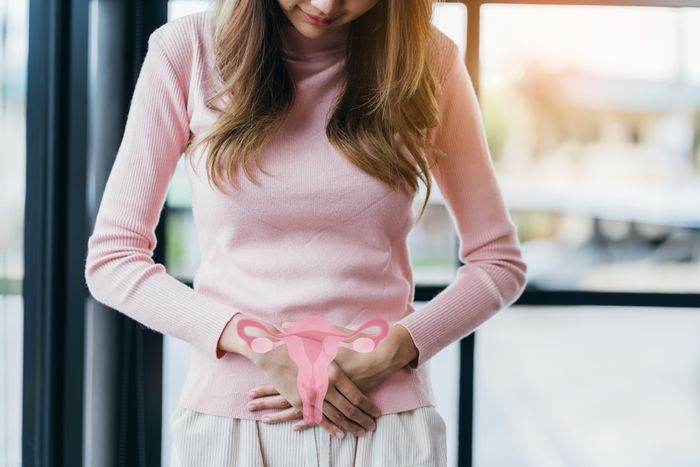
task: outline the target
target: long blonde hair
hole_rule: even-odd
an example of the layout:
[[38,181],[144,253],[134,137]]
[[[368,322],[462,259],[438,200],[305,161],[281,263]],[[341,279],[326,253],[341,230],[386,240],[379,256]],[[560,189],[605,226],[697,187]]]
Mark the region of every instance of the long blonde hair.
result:
[[[431,191],[430,169],[445,153],[429,141],[427,129],[439,125],[439,79],[429,60],[430,48],[436,46],[433,27],[430,22],[433,0],[380,0],[375,6],[350,24],[346,56],[347,81],[324,132],[329,143],[361,170],[397,189],[402,189],[412,196],[417,191],[419,177],[426,186],[426,195],[418,217],[423,216]],[[187,146],[185,153],[190,154],[200,144],[210,146],[206,166],[209,179],[221,191],[223,178],[235,182],[240,164],[251,181],[250,163],[254,161],[261,171],[257,155],[269,136],[278,130],[294,99],[294,84],[284,62],[281,45],[281,27],[289,22],[276,0],[215,0],[212,11],[216,69],[223,85],[220,91],[207,99],[207,106],[221,113],[208,134]],[[226,109],[216,108],[213,103],[224,95],[232,104]],[[396,134],[405,148],[400,152],[394,142]],[[401,154],[408,151],[410,158]]]

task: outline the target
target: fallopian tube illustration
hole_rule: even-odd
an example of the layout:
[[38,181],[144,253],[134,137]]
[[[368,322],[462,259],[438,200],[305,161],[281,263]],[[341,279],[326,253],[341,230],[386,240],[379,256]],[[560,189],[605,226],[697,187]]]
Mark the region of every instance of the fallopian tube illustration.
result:
[[[237,333],[255,353],[265,353],[286,343],[288,354],[298,367],[297,386],[303,405],[303,417],[306,424],[312,426],[320,423],[322,419],[322,409],[329,382],[328,367],[336,355],[339,347],[344,347],[363,353],[368,353],[374,350],[389,331],[389,323],[382,318],[371,319],[352,332],[339,331],[330,321],[318,316],[309,316],[292,323],[288,322],[281,333],[271,332],[261,323],[253,319],[241,319],[237,324]],[[366,328],[379,327],[381,332],[368,337],[363,336],[351,342],[346,342]],[[245,330],[248,326],[260,329],[270,337],[257,337],[248,335]]]

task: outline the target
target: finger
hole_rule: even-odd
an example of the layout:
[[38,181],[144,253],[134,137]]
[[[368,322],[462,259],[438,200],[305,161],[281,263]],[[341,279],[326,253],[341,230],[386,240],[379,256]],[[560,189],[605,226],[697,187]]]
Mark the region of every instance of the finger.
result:
[[319,423],[330,435],[335,437],[339,439],[343,439],[346,433],[325,414],[326,410],[327,410],[326,405],[332,407],[331,405],[324,401],[324,413],[321,422]]
[[[346,435],[343,429],[333,422],[333,419],[338,420],[344,420],[343,416],[331,404],[324,400],[324,409],[321,422],[318,424],[323,428],[332,436],[341,439]],[[316,425],[310,425],[303,421],[303,415],[301,421],[293,425],[293,431],[301,431],[310,428]],[[328,417],[327,413],[332,413],[331,419]],[[362,429],[360,427],[356,427],[357,432]]]
[[289,421],[293,421],[298,420],[303,418],[302,410],[295,408],[293,406],[273,414],[267,414],[263,416],[262,421],[264,423],[274,424]]
[[265,409],[279,409],[291,407],[291,405],[284,397],[280,395],[274,396],[266,396],[257,398],[248,402],[247,407],[250,411]]
[[[364,431],[371,431],[376,426],[374,420],[360,409],[348,401],[343,395],[334,388],[328,391],[324,403],[324,412],[328,414],[330,419],[345,430],[353,432],[356,436],[360,436]],[[325,407],[328,403],[328,408]]]
[[266,384],[254,387],[250,390],[249,395],[252,398],[269,395],[275,395],[280,393],[271,383],[266,383]]
[[381,415],[381,411],[355,384],[346,374],[342,369],[338,368],[336,374],[335,386],[342,395],[352,404],[371,416],[377,417]]
[[362,436],[367,430],[346,417],[341,411],[330,402],[327,399],[324,403],[324,412],[332,423],[345,431],[353,433],[356,436]]

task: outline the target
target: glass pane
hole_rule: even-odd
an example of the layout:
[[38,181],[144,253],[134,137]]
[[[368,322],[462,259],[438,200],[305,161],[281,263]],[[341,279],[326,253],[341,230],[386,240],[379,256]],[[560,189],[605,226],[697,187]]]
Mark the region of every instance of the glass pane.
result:
[[700,401],[698,395],[697,370],[700,359],[700,315],[696,309],[669,309],[614,307],[514,307],[507,312],[499,313],[480,327],[476,343],[475,386],[475,466],[538,467],[542,466],[633,467],[688,466],[697,464],[700,454]]
[[168,5],[168,19],[169,21],[186,15],[206,10],[213,4],[213,0],[169,0]]
[[191,205],[191,194],[185,166],[187,162],[183,157],[179,161],[168,192],[167,202],[168,215],[166,225],[166,232],[167,238],[165,256],[166,254],[166,263],[169,273],[182,280],[191,282],[200,260],[200,256],[192,214]]
[[700,292],[700,94],[700,14],[694,9],[494,4],[481,7],[480,96],[490,145],[508,205],[514,209],[529,275],[529,285],[536,288],[660,292]]
[[23,310],[22,283],[24,275],[23,241],[26,158],[25,138],[16,136],[25,134],[26,108],[26,73],[28,25],[28,2],[24,0],[0,3],[0,30],[4,31],[0,38],[0,130],[2,134],[2,150],[0,154],[0,216],[3,220],[0,224],[0,356],[0,446],[0,465],[21,466],[23,328]]
[[[455,227],[444,204],[439,188],[433,179],[430,200],[423,216],[414,227],[408,237],[412,268],[414,272],[414,280],[417,285],[445,285],[454,279],[458,261],[458,247]],[[432,23],[439,29],[455,41],[464,55],[466,47],[467,10],[463,3],[434,3],[433,10]],[[414,201],[413,211],[417,219],[425,196],[425,187],[421,182]]]
[[467,21],[468,11],[466,7],[463,3],[450,3],[438,2],[433,4],[433,15],[431,21],[436,27],[452,39],[458,45],[463,57],[466,53]]

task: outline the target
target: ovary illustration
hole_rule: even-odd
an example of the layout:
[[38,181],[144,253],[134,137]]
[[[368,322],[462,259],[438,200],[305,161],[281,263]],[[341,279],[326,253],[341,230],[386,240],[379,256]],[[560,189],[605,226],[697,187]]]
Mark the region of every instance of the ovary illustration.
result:
[[[298,367],[297,386],[303,405],[303,417],[306,424],[311,425],[319,424],[322,419],[323,405],[329,382],[328,367],[337,354],[338,348],[343,347],[363,353],[372,352],[389,332],[389,323],[382,318],[371,319],[352,332],[339,331],[330,321],[318,316],[309,316],[292,323],[288,322],[281,333],[271,332],[261,323],[253,319],[241,319],[237,324],[237,332],[254,352],[265,353],[286,343],[288,355]],[[361,337],[349,342],[347,342],[366,328],[379,327],[381,332],[368,337]],[[245,330],[248,326],[262,330],[269,337],[257,337],[248,335]]]

